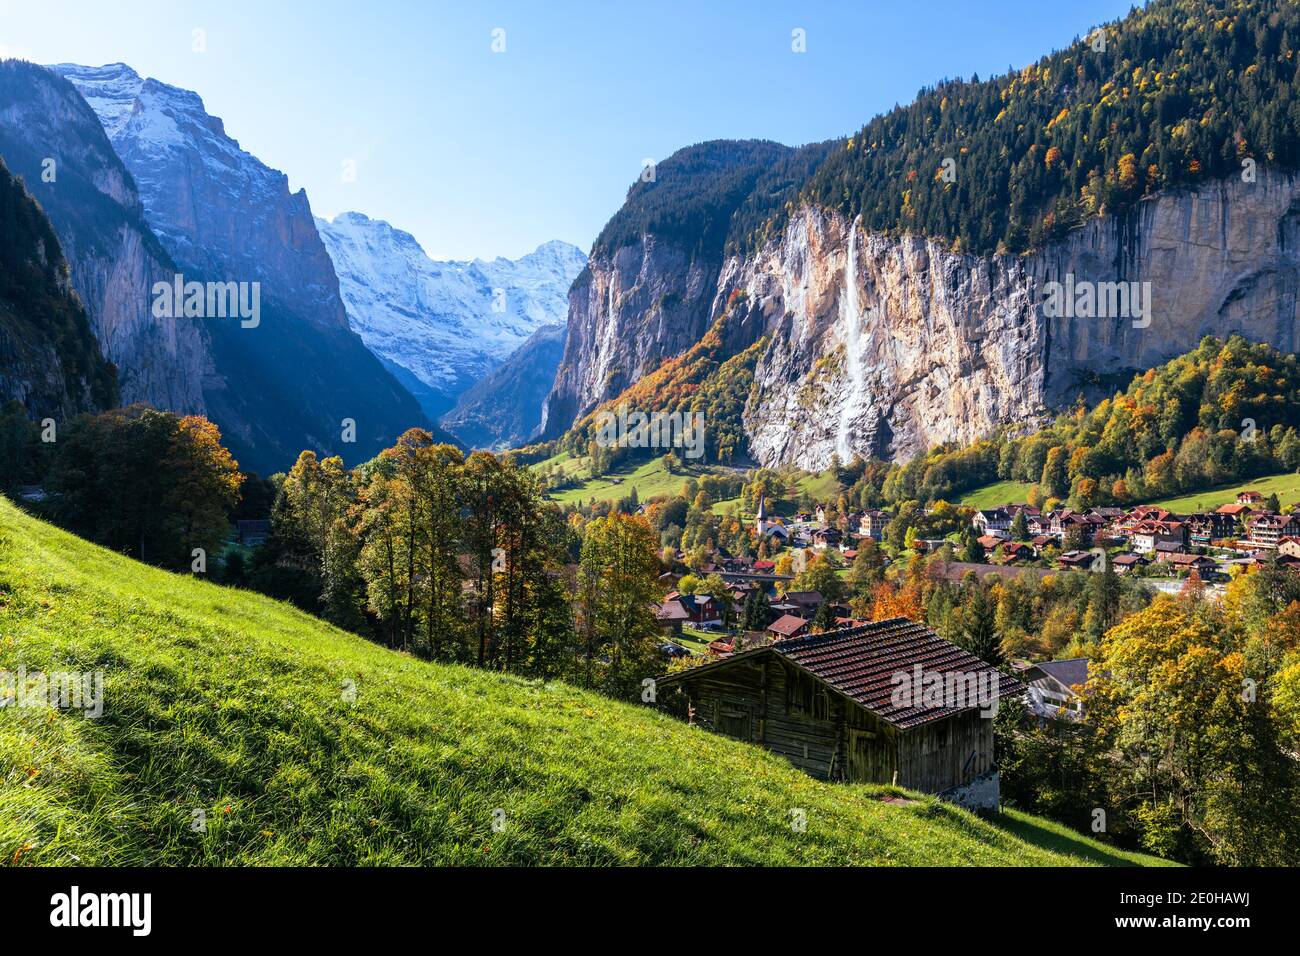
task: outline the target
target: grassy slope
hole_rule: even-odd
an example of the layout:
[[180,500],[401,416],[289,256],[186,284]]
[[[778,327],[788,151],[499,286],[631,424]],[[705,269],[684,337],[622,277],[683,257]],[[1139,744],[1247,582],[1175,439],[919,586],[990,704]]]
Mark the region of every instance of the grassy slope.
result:
[[1276,493],[1282,506],[1286,507],[1300,500],[1300,474],[1284,473],[1213,489],[1209,489],[1177,497],[1160,500],[1152,503],[1178,513],[1213,509],[1223,504],[1235,502],[1237,493],[1247,490],[1258,491],[1265,496]]
[[[559,504],[579,504],[594,500],[601,501],[621,499],[629,495],[635,486],[641,502],[661,494],[677,494],[688,478],[708,474],[715,469],[685,464],[674,474],[668,472],[661,458],[655,458],[634,468],[617,468],[606,476],[586,480],[576,486],[555,491],[549,496]],[[584,474],[586,459],[573,459],[565,453],[537,464],[558,463],[566,474]]]
[[979,509],[990,509],[1010,503],[1022,503],[1026,501],[1028,492],[1033,484],[1007,480],[996,482],[973,490],[962,496],[959,504]]
[[[622,704],[574,688],[419,661],[378,647],[268,599],[147,568],[30,518],[0,498],[0,669],[103,670],[107,710],[99,720],[48,709],[9,707],[0,712],[0,860],[25,864],[632,864],[1033,864],[1156,862],[1114,851],[1040,820],[1009,813],[996,825],[928,798],[904,808],[875,801],[882,788],[821,784],[757,748],[694,729],[642,706]],[[789,824],[793,807],[807,811],[807,832],[795,834]],[[507,812],[504,832],[490,829],[494,807]],[[207,814],[206,832],[190,829],[198,808]],[[344,681],[356,682],[355,704],[344,700]]]
[[[1220,505],[1234,502],[1239,491],[1255,490],[1266,496],[1276,492],[1283,507],[1300,501],[1300,474],[1283,473],[1240,483],[1159,500],[1150,503],[1178,513],[1195,512],[1212,510]],[[999,481],[973,490],[962,497],[959,504],[980,508],[990,508],[1004,504],[1025,501],[1031,484],[1013,481]]]

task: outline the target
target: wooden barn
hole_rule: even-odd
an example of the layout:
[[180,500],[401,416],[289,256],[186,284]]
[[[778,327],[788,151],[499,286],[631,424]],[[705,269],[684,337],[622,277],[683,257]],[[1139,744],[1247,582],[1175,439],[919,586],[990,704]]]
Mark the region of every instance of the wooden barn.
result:
[[[918,624],[902,618],[776,642],[658,679],[660,690],[679,689],[689,703],[695,721],[718,732],[766,747],[815,777],[832,780],[891,783],[919,791],[947,795],[973,806],[997,806],[997,793],[992,720],[988,706],[959,706],[968,700],[983,703],[1025,691],[1023,685]],[[986,688],[985,694],[938,692],[939,688]],[[934,692],[908,696],[898,688],[915,688],[920,682]]]

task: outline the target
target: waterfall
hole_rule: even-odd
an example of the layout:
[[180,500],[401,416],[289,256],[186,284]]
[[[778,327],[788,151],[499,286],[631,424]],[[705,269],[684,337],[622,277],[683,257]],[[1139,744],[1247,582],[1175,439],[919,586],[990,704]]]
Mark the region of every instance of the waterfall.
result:
[[842,462],[846,464],[853,459],[855,451],[851,443],[850,427],[851,413],[858,396],[865,391],[864,374],[859,348],[861,318],[857,282],[856,253],[857,219],[851,224],[844,276],[844,292],[841,298],[841,319],[844,323],[844,339],[848,387],[841,406],[837,440],[837,451]]

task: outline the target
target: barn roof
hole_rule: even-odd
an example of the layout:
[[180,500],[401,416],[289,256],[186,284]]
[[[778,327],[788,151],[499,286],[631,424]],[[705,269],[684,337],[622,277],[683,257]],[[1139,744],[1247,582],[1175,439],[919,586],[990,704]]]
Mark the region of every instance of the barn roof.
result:
[[[902,618],[894,619],[787,640],[734,655],[726,660],[661,677],[660,684],[692,679],[702,671],[731,666],[742,660],[774,653],[899,729],[910,729],[970,708],[948,708],[919,701],[916,706],[896,706],[891,699],[896,685],[894,674],[912,674],[919,664],[923,674],[959,672],[965,676],[997,671],[992,666],[942,638],[927,627]],[[1025,686],[1013,678],[999,673],[999,697],[1022,692]]]

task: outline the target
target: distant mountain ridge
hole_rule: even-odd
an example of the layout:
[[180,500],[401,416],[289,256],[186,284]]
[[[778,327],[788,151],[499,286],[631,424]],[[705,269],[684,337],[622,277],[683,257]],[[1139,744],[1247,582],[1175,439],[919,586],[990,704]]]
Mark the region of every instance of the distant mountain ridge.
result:
[[[349,320],[368,347],[390,367],[399,366],[422,384],[412,388],[428,414],[435,418],[450,410],[462,392],[494,371],[541,327],[565,324],[568,289],[587,261],[579,248],[560,241],[550,241],[517,260],[438,261],[429,258],[412,234],[358,212],[345,212],[329,220],[317,218],[316,223],[336,270]],[[554,365],[543,373],[553,378]]]
[[[204,380],[203,398],[242,466],[264,472],[287,469],[302,449],[341,455],[351,463],[374,456],[410,426],[432,427],[419,405],[349,327],[333,266],[317,231],[305,191],[290,192],[286,175],[267,167],[226,134],[222,120],[207,114],[199,95],[140,75],[121,63],[98,67],[63,64],[51,68],[71,81],[91,107],[135,181],[148,223],[187,280],[260,283],[262,321],[252,329],[226,319],[199,319],[211,339],[213,373]],[[355,422],[355,441],[347,440],[346,421]]]

